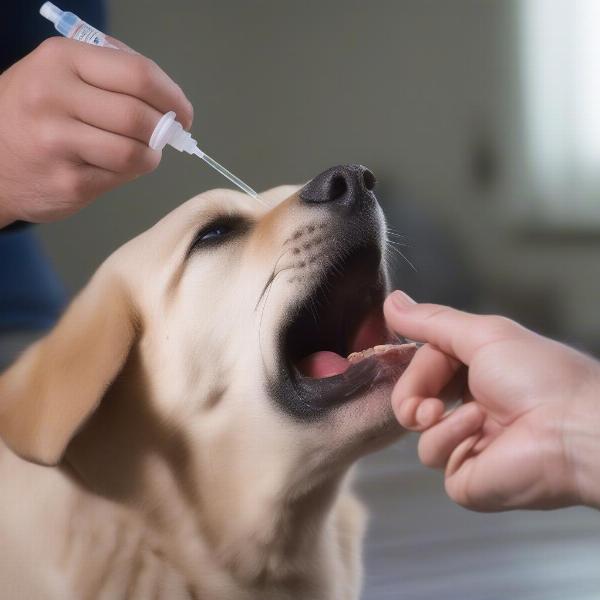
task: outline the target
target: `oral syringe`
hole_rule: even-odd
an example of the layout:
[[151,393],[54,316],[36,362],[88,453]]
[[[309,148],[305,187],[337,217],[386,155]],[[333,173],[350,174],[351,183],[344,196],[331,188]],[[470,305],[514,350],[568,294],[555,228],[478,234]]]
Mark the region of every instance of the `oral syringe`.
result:
[[[258,193],[216,161],[199,149],[197,143],[176,119],[176,112],[170,111],[161,117],[152,134],[148,145],[155,150],[161,151],[167,144],[180,151],[197,156],[247,194],[256,199],[260,200]],[[45,2],[40,9],[40,14],[52,22],[59,33],[66,37],[94,45],[118,49],[118,46],[111,44],[104,33],[94,28],[71,12],[63,11],[50,2]]]

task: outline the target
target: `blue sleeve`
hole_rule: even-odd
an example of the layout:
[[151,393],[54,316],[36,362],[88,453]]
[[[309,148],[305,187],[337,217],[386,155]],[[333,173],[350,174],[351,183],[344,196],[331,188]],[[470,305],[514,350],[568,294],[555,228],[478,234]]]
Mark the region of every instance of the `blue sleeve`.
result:
[[[39,330],[49,328],[61,313],[68,300],[64,288],[45,255],[35,234],[35,229],[20,222],[0,231],[0,332],[11,330]],[[44,0],[2,0],[2,14],[0,21],[0,71],[4,71],[39,45],[45,38],[58,34],[51,23],[39,15],[39,9]],[[104,0],[56,0],[56,4],[63,10],[70,10],[97,28],[106,31],[106,8]]]
[[67,301],[65,290],[50,265],[35,235],[34,228],[23,228],[18,230],[3,232],[0,236],[0,331],[31,330],[43,330],[51,326],[61,313]]

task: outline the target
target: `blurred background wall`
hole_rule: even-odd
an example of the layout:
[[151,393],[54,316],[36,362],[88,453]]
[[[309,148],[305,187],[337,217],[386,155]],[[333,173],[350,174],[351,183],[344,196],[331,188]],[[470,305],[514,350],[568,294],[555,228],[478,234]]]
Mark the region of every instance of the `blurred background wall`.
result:
[[[507,0],[361,0],[284,2],[276,0],[174,0],[170,2],[115,0],[109,6],[112,33],[156,61],[181,85],[195,106],[194,132],[200,146],[257,189],[307,180],[333,164],[357,162],[369,166],[379,179],[379,197],[395,230],[407,238],[401,249],[415,266],[416,273],[399,257],[395,281],[421,300],[439,301],[477,310],[503,312],[531,326],[596,352],[600,350],[600,267],[600,210],[594,218],[545,223],[543,204],[530,215],[534,200],[525,152],[524,52],[522,36],[523,2]],[[45,245],[71,291],[79,288],[106,255],[184,200],[208,188],[227,184],[198,160],[166,148],[159,170],[111,193],[72,219],[39,228]]]

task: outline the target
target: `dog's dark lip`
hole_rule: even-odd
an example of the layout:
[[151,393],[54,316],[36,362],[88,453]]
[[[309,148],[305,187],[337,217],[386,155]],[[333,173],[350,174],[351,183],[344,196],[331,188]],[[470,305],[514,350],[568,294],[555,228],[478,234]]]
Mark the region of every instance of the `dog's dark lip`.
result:
[[[397,380],[404,372],[418,348],[418,343],[399,343],[395,340],[379,346],[386,346],[390,349],[379,352],[374,352],[364,358],[357,359],[351,363],[345,372],[338,375],[317,379],[305,376],[293,365],[289,366],[290,378],[299,396],[305,399],[316,411],[324,411],[352,400],[357,396],[367,392],[381,383]],[[401,360],[390,358],[390,355],[401,355]],[[371,352],[372,348],[366,351]]]
[[310,403],[314,409],[319,411],[328,409],[345,403],[362,393],[366,392],[375,383],[379,370],[376,358],[372,357],[349,367],[345,372],[339,375],[318,379],[303,376],[295,366],[291,366],[291,377],[298,394],[305,399],[309,399]]

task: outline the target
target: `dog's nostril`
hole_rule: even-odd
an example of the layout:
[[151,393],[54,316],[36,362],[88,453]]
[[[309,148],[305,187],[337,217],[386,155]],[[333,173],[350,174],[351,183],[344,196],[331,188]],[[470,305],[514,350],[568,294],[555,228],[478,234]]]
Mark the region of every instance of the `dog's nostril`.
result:
[[376,180],[374,175],[370,170],[366,169],[365,168],[363,175],[363,181],[364,185],[367,190],[371,191],[375,188]]
[[331,201],[337,200],[345,195],[348,189],[347,183],[344,177],[340,174],[333,177],[330,181],[330,187],[329,192],[327,195],[328,199]]

